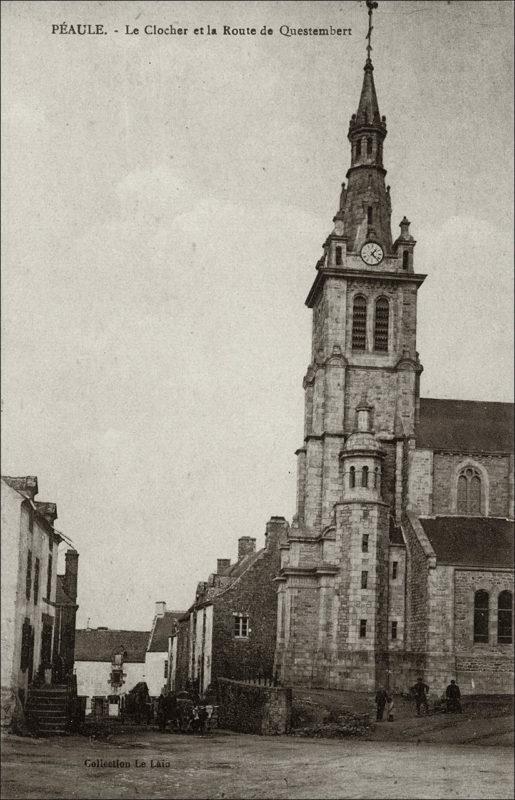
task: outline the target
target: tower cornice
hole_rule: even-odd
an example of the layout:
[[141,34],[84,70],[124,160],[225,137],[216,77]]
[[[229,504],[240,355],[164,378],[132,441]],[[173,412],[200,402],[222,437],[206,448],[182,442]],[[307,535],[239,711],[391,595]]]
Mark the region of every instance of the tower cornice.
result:
[[413,284],[420,286],[424,281],[427,276],[426,274],[410,273],[411,274],[388,271],[379,271],[375,272],[358,269],[343,269],[327,267],[319,270],[317,274],[305,301],[305,305],[309,308],[313,308],[317,297],[323,286],[327,278],[353,279],[360,278],[365,278],[375,280],[386,280],[398,283]]

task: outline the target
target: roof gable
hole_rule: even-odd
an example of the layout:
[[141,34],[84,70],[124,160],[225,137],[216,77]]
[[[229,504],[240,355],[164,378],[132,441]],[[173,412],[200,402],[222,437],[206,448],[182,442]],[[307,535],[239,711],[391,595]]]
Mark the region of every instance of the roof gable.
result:
[[184,612],[171,611],[165,613],[161,616],[156,618],[155,624],[151,634],[151,638],[148,647],[148,652],[168,652],[168,639],[174,632],[178,619],[182,616]]
[[442,449],[460,452],[513,452],[513,404],[508,403],[420,398],[420,417],[416,432],[416,448],[436,450]]

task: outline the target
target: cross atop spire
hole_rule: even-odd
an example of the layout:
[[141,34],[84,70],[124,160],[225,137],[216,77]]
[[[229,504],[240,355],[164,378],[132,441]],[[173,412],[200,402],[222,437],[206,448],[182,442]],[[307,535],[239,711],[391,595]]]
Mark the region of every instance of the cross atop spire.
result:
[[367,62],[372,61],[370,56],[372,49],[371,40],[372,30],[373,32],[372,20],[373,10],[378,8],[378,3],[371,0],[366,0],[366,4],[368,9],[369,22],[369,26],[367,34],[365,38],[369,40],[366,48],[367,52]]

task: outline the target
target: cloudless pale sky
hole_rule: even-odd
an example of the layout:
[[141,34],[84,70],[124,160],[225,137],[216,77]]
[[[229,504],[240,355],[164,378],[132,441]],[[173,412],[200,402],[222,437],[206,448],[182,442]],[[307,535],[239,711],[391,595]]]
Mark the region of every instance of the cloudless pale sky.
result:
[[[304,304],[349,164],[348,121],[357,108],[363,73],[367,16],[364,1],[338,2],[109,2],[4,2],[2,34],[3,88],[3,474],[39,476],[39,499],[58,503],[57,527],[72,539],[80,553],[78,625],[148,629],[156,600],[166,600],[169,608],[185,609],[193,599],[196,583],[215,569],[217,557],[236,557],[238,536],[252,535],[262,547],[266,520],[273,514],[293,516],[295,496],[295,450],[303,441],[303,378],[310,354],[311,314]],[[513,5],[508,2],[390,2],[375,11],[372,57],[380,108],[389,123],[384,152],[393,205],[393,236],[404,213],[412,221],[417,271],[429,275],[419,293],[418,330],[423,396],[506,401],[512,400],[512,189]],[[282,24],[294,27],[347,27],[353,32],[347,37],[280,36]],[[52,23],[104,23],[107,36],[51,35]],[[187,36],[126,36],[125,26],[188,26]],[[223,25],[273,27],[273,36],[221,36]],[[194,36],[193,27],[215,25],[218,36]]]

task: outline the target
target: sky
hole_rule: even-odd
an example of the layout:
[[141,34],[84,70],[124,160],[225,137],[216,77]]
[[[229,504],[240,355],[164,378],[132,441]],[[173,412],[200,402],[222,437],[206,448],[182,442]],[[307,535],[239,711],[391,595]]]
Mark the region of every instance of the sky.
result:
[[[364,1],[318,2],[72,2],[3,2],[2,36],[3,97],[2,334],[2,474],[39,476],[39,499],[58,503],[57,524],[80,552],[78,626],[149,629],[156,601],[165,600],[169,609],[186,609],[194,599],[196,584],[215,570],[218,557],[236,558],[238,536],[251,535],[263,547],[265,525],[271,514],[291,518],[295,508],[295,450],[303,443],[303,377],[310,358],[311,313],[304,305],[350,162],[347,122],[357,107],[362,80],[368,19]],[[417,243],[414,268],[428,276],[419,293],[417,346],[423,366],[421,396],[500,401],[512,401],[513,103],[512,4],[507,2],[390,2],[375,11],[372,56],[380,110],[389,125],[383,153],[392,195],[394,239],[405,214]],[[280,35],[279,26],[351,28],[351,35],[326,37]],[[104,24],[106,36],[52,35],[52,24]],[[273,28],[269,35],[223,36],[223,25]],[[144,25],[188,27],[187,35],[144,35]],[[194,35],[193,29],[211,24],[218,35]]]

